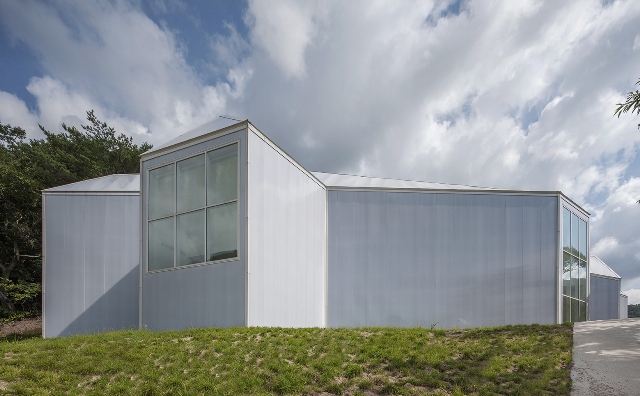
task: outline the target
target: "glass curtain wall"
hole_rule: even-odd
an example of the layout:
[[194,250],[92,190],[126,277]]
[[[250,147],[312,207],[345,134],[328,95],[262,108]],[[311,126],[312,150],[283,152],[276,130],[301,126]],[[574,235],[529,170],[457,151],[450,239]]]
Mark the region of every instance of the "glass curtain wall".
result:
[[237,258],[238,208],[238,143],[226,146],[155,168],[149,171],[148,215],[148,271],[152,271],[233,258]]
[[565,207],[563,207],[562,227],[563,231],[562,239],[563,243],[563,268],[562,283],[563,305],[563,322],[574,322],[585,321],[587,318],[587,278],[588,274],[587,267],[587,223]]

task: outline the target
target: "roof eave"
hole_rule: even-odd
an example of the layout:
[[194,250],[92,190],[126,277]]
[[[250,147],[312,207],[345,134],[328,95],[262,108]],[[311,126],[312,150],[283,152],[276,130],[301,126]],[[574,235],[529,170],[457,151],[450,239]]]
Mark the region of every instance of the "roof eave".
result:
[[146,152],[139,155],[140,159],[143,161],[174,151],[181,146],[189,146],[200,140],[204,141],[209,139],[218,134],[222,134],[230,130],[235,129],[244,124],[247,125],[251,122],[247,119],[241,121],[223,128],[219,129],[200,135],[194,137],[190,139],[178,142],[174,144],[158,149],[152,149]]

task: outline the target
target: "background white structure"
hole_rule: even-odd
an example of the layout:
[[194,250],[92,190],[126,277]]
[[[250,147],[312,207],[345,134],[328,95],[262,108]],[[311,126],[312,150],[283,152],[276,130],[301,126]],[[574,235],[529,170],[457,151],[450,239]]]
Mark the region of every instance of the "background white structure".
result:
[[621,294],[621,280],[620,276],[598,257],[592,254],[589,261],[590,277],[590,301],[589,316],[590,320],[600,320],[617,319],[622,318],[622,305],[624,298]]
[[[598,318],[599,288],[589,296],[589,279],[593,280],[598,268],[587,276],[589,214],[558,191],[513,191],[479,187],[309,172],[247,121],[225,116],[203,125],[141,155],[141,175],[116,175],[44,191],[45,247],[45,337],[135,326],[157,330],[215,326],[276,326],[301,327],[408,326],[464,327],[575,321]],[[196,261],[181,262],[187,253],[179,238],[181,216],[197,216],[202,228],[195,227],[202,241],[209,241],[209,210],[232,203],[237,209],[236,222],[227,223],[237,233],[227,235],[234,247],[227,256],[207,256],[209,247],[188,257]],[[192,208],[180,208],[180,200],[200,194],[209,198],[208,160],[225,151],[226,160],[231,197],[217,203],[208,203],[208,198]],[[150,243],[149,229],[154,221],[173,221],[172,236]],[[200,185],[180,185],[188,162],[200,170]],[[174,175],[165,192],[159,194],[156,170],[165,169]],[[162,265],[150,265],[152,244],[168,249]],[[151,216],[152,201],[167,198],[171,213]],[[620,289],[618,276],[615,311],[617,316]],[[118,274],[106,280],[104,273]]]
[[43,192],[43,337],[52,337],[138,327],[139,239],[139,175],[111,175],[99,178],[48,189]]

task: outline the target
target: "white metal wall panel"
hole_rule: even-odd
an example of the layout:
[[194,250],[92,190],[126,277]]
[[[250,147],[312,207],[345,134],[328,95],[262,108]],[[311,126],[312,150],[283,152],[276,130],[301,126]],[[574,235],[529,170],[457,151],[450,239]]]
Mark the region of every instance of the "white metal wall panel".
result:
[[45,220],[44,314],[44,337],[53,337],[138,327],[138,269],[139,252],[138,237],[139,195],[66,193],[62,194],[44,194]]
[[147,214],[145,209],[141,215],[143,227],[142,232],[142,302],[141,327],[156,330],[184,329],[190,327],[225,327],[246,325],[246,289],[245,285],[246,263],[246,191],[247,183],[246,128],[241,130],[194,144],[142,162],[141,169],[142,202],[146,208],[147,182],[149,168],[197,154],[237,140],[239,144],[239,166],[238,227],[239,232],[238,247],[238,260],[191,267],[177,268],[156,272],[147,273]]
[[622,294],[620,295],[620,299],[619,318],[622,319],[627,319],[628,317],[628,296]]
[[244,266],[235,261],[217,264],[206,265],[150,274],[146,274],[145,278],[142,303],[143,307],[143,328],[154,330],[169,330],[205,327],[222,327],[245,326],[244,307],[245,303],[244,272]]
[[554,323],[556,318],[557,224],[557,196],[526,196],[499,194],[475,194],[328,190],[329,216],[328,325],[332,327],[381,326],[436,326],[442,328],[528,323]]
[[249,227],[248,326],[312,327],[325,325],[326,213],[326,191],[324,187],[261,134],[249,129]]
[[541,262],[542,250],[541,237],[542,233],[541,224],[541,217],[542,207],[539,196],[524,196],[522,205],[523,211],[523,225],[526,225],[526,237],[523,237],[522,254],[523,277],[522,280],[522,295],[524,307],[522,311],[522,322],[526,324],[538,323],[540,321],[541,309]]
[[590,274],[589,316],[589,320],[600,320],[619,319],[620,286],[620,279],[611,278],[599,276],[594,274]]
[[[539,199],[540,211],[540,283],[539,287],[540,291],[540,309],[538,323],[553,323],[557,321],[557,310],[547,308],[557,304],[561,290],[558,290],[559,270],[560,263],[557,263],[559,247],[560,242],[558,238],[559,233],[552,233],[548,230],[558,229],[558,216],[562,216],[558,212],[558,202],[552,199],[544,199]],[[557,267],[552,269],[550,263],[556,263]]]
[[523,220],[523,196],[515,196],[505,200],[506,204],[506,248],[505,271],[505,324],[510,324],[523,323],[523,241],[524,237]]

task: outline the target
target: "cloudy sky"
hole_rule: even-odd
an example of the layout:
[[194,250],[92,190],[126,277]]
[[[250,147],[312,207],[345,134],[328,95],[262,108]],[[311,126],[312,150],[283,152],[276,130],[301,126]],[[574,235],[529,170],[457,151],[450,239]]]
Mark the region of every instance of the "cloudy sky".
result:
[[640,77],[640,2],[636,0],[587,0],[566,2],[515,0],[324,1],[281,0],[233,2],[219,0],[193,3],[180,0],[48,1],[0,0],[0,122],[24,127],[32,138],[41,137],[37,124],[58,132],[62,122],[79,126],[88,109],[139,143],[146,141],[157,145],[219,115],[230,114],[249,119],[310,170],[520,189],[561,190],[591,213],[591,248],[623,277],[623,290],[629,290],[631,302],[640,303],[640,206],[634,202],[640,198],[639,116],[612,116],[616,106]]

